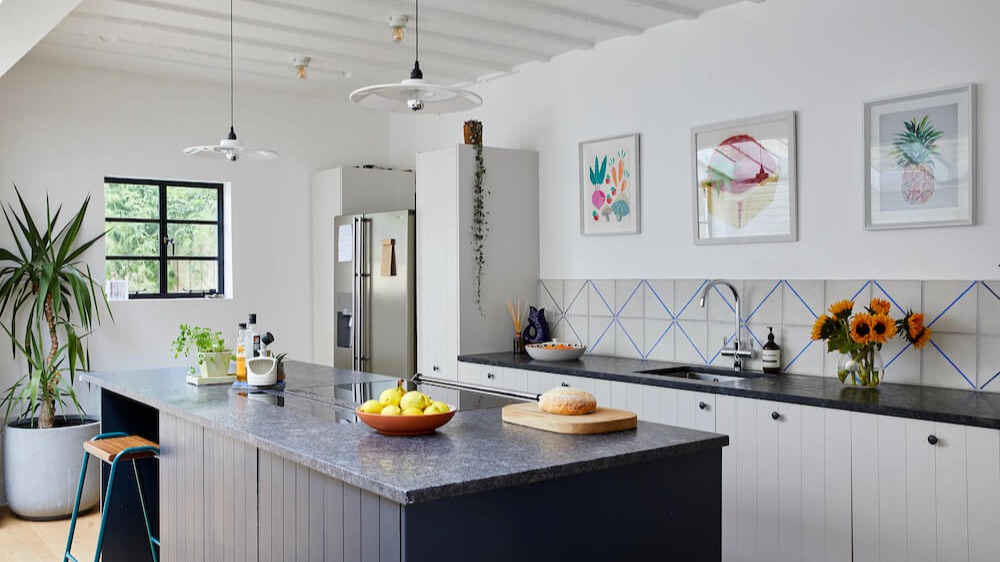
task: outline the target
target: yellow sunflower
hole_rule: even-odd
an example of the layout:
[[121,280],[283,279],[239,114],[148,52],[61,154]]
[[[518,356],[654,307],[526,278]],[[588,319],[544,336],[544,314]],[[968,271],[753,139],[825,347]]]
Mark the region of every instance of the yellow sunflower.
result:
[[851,324],[850,336],[853,341],[859,344],[865,344],[870,342],[873,335],[872,316],[866,313],[858,313],[853,317]]
[[897,329],[894,320],[886,314],[882,313],[870,316],[870,322],[871,332],[868,338],[868,341],[881,344],[895,336]]
[[922,333],[913,341],[914,348],[920,349],[924,347],[930,340],[931,336],[931,330],[928,328],[924,328]]
[[845,299],[833,303],[828,309],[831,315],[837,318],[843,319],[847,319],[850,315],[854,305],[854,301]]
[[870,304],[870,308],[874,314],[888,315],[891,309],[890,303],[886,300],[878,298],[873,298]]
[[829,316],[825,315],[821,315],[815,322],[811,332],[811,340],[818,340],[827,339],[832,332],[835,326],[835,320]]
[[915,340],[919,338],[924,329],[923,320],[924,322],[924,317],[922,313],[912,313],[905,318],[906,329],[910,340]]

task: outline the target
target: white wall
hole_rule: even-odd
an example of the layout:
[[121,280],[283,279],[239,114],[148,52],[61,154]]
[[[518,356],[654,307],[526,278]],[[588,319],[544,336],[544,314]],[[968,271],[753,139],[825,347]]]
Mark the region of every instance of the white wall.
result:
[[[22,63],[0,79],[0,201],[13,201],[13,182],[40,212],[47,189],[54,202],[75,210],[89,192],[93,197],[86,227],[88,235],[99,233],[103,225],[103,179],[105,175],[231,182],[234,282],[233,299],[134,301],[112,303],[115,322],[103,325],[90,340],[94,368],[111,370],[190,363],[191,359],[174,361],[168,347],[181,322],[207,325],[231,335],[249,311],[257,312],[260,327],[276,334],[276,348],[303,359],[311,357],[309,186],[311,173],[322,168],[369,163],[387,165],[388,120],[384,115],[359,110],[345,101],[272,93],[237,87],[237,133],[247,145],[276,149],[281,156],[275,161],[231,163],[186,157],[180,152],[185,146],[215,143],[228,132],[228,86],[62,66]],[[0,386],[6,388],[16,374],[10,368],[10,353],[0,351]],[[103,243],[88,255],[88,261],[103,281]],[[6,245],[11,238],[5,225],[0,231],[0,242]]]
[[[997,277],[998,256],[988,248],[1000,237],[1000,200],[991,187],[999,178],[990,158],[1000,147],[997,107],[1000,103],[1000,43],[995,40],[995,22],[1000,21],[1000,3],[990,0],[768,0],[760,5],[748,2],[707,13],[696,21],[680,22],[555,58],[550,63],[526,65],[517,75],[485,84],[476,89],[486,100],[482,108],[461,115],[436,117],[392,116],[392,161],[399,166],[412,165],[415,152],[461,142],[461,121],[474,117],[483,121],[486,145],[538,150],[540,158],[541,278],[776,278],[989,279]],[[864,101],[970,82],[979,84],[979,209],[977,226],[871,232],[863,230],[862,109]],[[788,110],[798,111],[799,242],[699,247],[693,245],[690,129],[694,126]],[[581,237],[578,220],[578,142],[631,132],[641,133],[642,231],[639,236]],[[427,79],[433,79],[434,60],[425,60]]]

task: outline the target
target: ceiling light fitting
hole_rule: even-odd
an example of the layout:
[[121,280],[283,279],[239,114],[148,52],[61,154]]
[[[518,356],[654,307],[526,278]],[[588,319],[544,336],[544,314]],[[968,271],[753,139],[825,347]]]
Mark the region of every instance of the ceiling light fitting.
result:
[[437,114],[464,111],[480,106],[483,99],[477,94],[467,90],[429,83],[423,80],[423,75],[419,65],[419,0],[415,0],[415,62],[409,78],[399,83],[369,86],[356,90],[349,95],[351,101],[374,110],[393,112]]
[[404,32],[409,19],[406,15],[395,13],[388,16],[388,25],[392,31],[392,40],[397,43],[400,43],[404,37]]
[[306,56],[300,56],[293,59],[293,65],[296,70],[296,77],[299,79],[303,79],[307,78],[307,70],[311,61],[311,58]]
[[226,138],[221,140],[218,145],[197,146],[188,147],[183,150],[184,155],[216,158],[222,157],[226,160],[233,162],[240,160],[264,160],[276,158],[278,154],[272,150],[244,147],[242,143],[237,137],[234,127],[235,104],[234,65],[234,37],[233,14],[233,0],[230,0],[230,98],[231,124],[229,132]]

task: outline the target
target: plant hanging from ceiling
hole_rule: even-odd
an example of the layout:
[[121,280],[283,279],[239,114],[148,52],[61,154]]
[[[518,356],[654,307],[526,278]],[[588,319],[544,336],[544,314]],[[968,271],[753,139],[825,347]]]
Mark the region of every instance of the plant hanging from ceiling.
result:
[[466,142],[474,147],[476,167],[474,179],[472,237],[471,241],[473,246],[475,273],[475,303],[482,316],[483,312],[481,301],[482,275],[485,263],[485,246],[488,230],[488,224],[487,220],[488,212],[485,205],[485,198],[489,192],[484,188],[483,181],[486,171],[483,156],[482,133],[482,123],[477,120],[470,120],[465,122]]

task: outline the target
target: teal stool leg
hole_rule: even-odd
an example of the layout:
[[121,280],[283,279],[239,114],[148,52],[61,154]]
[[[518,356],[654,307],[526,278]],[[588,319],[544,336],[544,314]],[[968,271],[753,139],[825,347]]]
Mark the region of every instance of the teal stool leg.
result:
[[141,478],[135,458],[132,463],[136,481],[138,493],[142,510],[147,533],[147,537],[152,557],[154,562],[158,562],[158,555],[156,549],[159,544],[159,540],[153,536],[147,508],[143,492],[143,488]]
[[85,479],[89,458],[89,454],[84,451],[81,471],[78,488],[75,499],[68,536],[66,547],[64,554],[63,562],[71,559],[75,562],[77,560],[70,553],[74,536],[82,494],[84,487]]
[[95,555],[94,562],[99,562],[102,550],[106,527],[106,522],[109,511],[111,497],[119,459],[117,455],[112,464],[112,465],[105,495],[105,501],[102,509],[102,513]]

